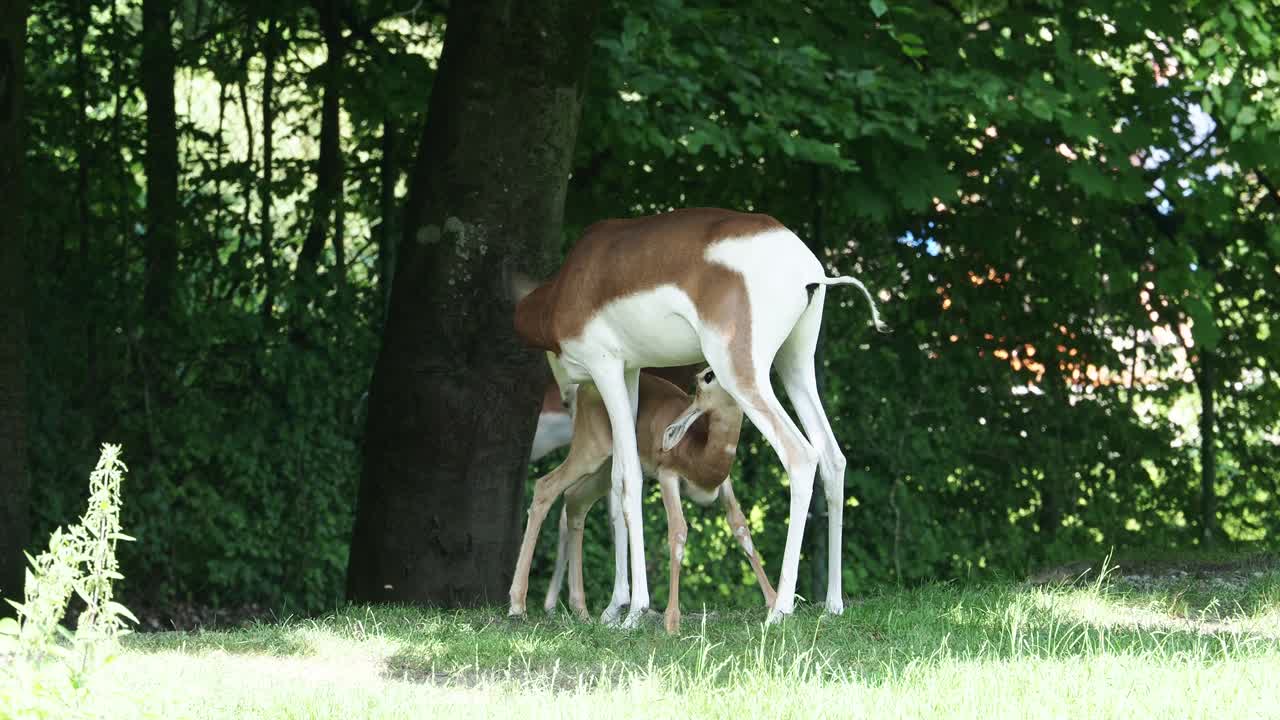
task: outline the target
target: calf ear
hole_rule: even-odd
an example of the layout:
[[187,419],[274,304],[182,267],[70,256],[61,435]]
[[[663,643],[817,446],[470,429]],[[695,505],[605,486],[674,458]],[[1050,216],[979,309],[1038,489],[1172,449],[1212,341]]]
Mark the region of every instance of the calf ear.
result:
[[695,405],[691,405],[684,413],[667,427],[663,437],[663,451],[669,451],[679,443],[692,425],[705,411]]

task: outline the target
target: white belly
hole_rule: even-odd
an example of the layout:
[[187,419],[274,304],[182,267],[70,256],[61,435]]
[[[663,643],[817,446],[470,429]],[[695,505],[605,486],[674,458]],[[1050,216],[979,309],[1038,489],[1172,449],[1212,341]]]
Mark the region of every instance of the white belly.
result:
[[628,368],[680,366],[702,362],[703,356],[699,334],[700,322],[695,308],[689,297],[675,285],[667,285],[624,297],[609,303],[585,327],[580,336],[562,343],[562,360],[571,379],[580,382],[589,379],[585,367],[602,354],[621,359]]

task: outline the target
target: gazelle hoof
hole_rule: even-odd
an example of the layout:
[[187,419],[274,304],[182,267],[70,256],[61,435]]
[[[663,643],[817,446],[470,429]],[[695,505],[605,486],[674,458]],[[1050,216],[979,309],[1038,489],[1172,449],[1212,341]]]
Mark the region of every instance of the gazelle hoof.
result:
[[618,626],[623,606],[608,605],[600,617],[601,624],[608,626]]
[[775,605],[768,614],[766,621],[766,625],[773,625],[786,618],[792,614],[793,609],[789,609],[785,611],[781,610]]
[[647,608],[632,608],[628,613],[622,624],[623,629],[629,630],[638,628],[647,615]]
[[668,609],[664,616],[664,626],[668,634],[674,635],[679,632],[681,620],[681,612],[677,609]]

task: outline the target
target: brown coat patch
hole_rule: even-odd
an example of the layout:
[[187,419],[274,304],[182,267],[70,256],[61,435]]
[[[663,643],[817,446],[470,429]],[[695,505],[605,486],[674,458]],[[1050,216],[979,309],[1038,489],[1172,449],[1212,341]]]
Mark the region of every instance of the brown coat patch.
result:
[[774,217],[708,208],[691,208],[640,218],[606,220],[588,227],[556,274],[516,304],[515,331],[528,346],[559,353],[562,343],[578,336],[598,310],[615,300],[667,284],[676,285],[691,298],[703,318],[724,333],[742,376],[751,377],[750,305],[743,276],[721,265],[707,263],[703,257],[708,246],[722,239],[754,235],[784,227]]
[[[640,378],[637,423],[637,447],[646,475],[655,476],[659,467],[671,469],[689,482],[708,492],[716,490],[729,474],[735,457],[743,416],[736,407],[726,411],[707,412],[693,425],[682,440],[669,452],[662,450],[662,440],[667,427],[687,409],[692,401],[691,397],[670,382],[646,373],[641,373]],[[574,427],[576,444],[579,431],[594,434],[601,447],[612,450],[611,425],[602,399],[594,385],[584,384],[579,391]],[[731,445],[735,452],[725,451]]]

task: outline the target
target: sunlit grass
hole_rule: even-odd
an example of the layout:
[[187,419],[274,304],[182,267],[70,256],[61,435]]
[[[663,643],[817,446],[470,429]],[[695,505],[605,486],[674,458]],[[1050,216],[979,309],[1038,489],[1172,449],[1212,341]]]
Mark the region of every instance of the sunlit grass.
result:
[[682,636],[668,638],[657,625],[627,632],[557,617],[511,622],[499,608],[462,611],[352,607],[323,618],[260,625],[239,631],[131,636],[121,657],[97,681],[106,689],[100,708],[111,717],[407,718],[428,716],[635,717],[1206,717],[1224,715],[1259,717],[1280,706],[1280,626],[1280,574],[1271,569],[1226,592],[1207,579],[1143,590],[1107,579],[1082,586],[1035,587],[1018,584],[972,586],[945,584],[881,593],[854,600],[840,619],[806,607],[780,627],[763,627],[763,611],[718,612],[704,619],[688,607]]

